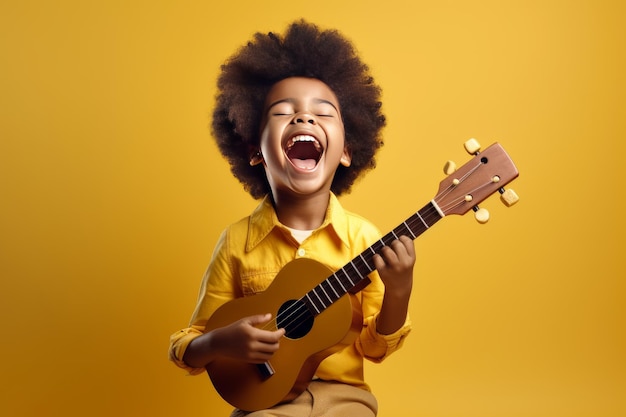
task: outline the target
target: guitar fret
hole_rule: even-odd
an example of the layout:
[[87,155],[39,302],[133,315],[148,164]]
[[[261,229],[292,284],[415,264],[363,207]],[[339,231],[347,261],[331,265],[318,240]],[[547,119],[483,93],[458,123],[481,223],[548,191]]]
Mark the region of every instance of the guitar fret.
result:
[[320,311],[315,304],[311,298],[308,292],[306,295],[306,296],[309,301],[310,304],[316,311],[318,315],[320,312]]
[[348,280],[350,282],[351,286],[354,286],[355,284],[345,270],[345,267],[342,267],[341,269]]
[[376,255],[381,248],[385,246],[385,245],[381,238],[380,240],[377,241],[372,245],[367,249],[373,254],[371,255]]
[[312,290],[312,291],[320,302],[322,306],[322,310],[326,307],[324,303],[320,297],[317,293],[317,287]]
[[333,300],[333,303],[339,299],[343,294],[339,293],[335,287],[329,279],[327,279],[323,281],[326,285],[326,290],[330,296]]
[[416,214],[422,222],[426,228],[427,230],[430,227],[425,221],[420,214],[418,210],[418,212]]
[[[352,288],[354,284],[351,282],[350,277],[346,274],[344,269],[343,268],[339,270],[335,274],[340,281],[342,285],[343,289],[344,287],[346,291],[348,291]],[[339,272],[343,272],[343,277],[339,277]]]
[[317,287],[320,287],[322,290],[324,294],[328,300],[329,301],[329,305],[331,304],[333,300],[331,298],[323,287],[322,283]]
[[350,263],[359,276],[361,280],[364,278],[360,271],[359,270],[354,264],[352,260],[351,259]]
[[397,238],[398,240],[398,237],[393,229],[391,232],[396,240]]
[[371,267],[364,257],[363,254],[360,254],[359,256],[365,264],[369,270],[370,272],[374,270],[375,269]]
[[335,288],[330,282],[330,278],[329,278],[324,282],[327,282],[329,286],[333,291],[336,297],[337,300],[338,298],[339,300],[340,296],[337,292]]
[[404,225],[410,233],[412,238],[412,239],[416,239],[416,237],[414,233],[411,228],[410,228],[406,222],[405,220],[403,223]]
[[337,273],[333,274],[333,277],[335,277],[336,281],[339,283],[342,288],[344,293],[348,291],[347,290],[341,281],[336,274]]

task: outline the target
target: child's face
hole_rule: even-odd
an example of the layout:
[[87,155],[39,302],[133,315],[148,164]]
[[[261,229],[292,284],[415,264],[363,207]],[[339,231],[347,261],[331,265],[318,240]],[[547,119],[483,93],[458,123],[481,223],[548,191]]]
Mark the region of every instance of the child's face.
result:
[[275,197],[285,193],[291,196],[302,196],[315,194],[319,192],[329,192],[335,172],[339,164],[350,166],[350,154],[345,145],[344,127],[337,98],[332,90],[324,83],[316,79],[299,77],[291,77],[283,80],[275,84],[267,94],[261,128],[260,147],[261,155],[252,158],[251,163],[256,164],[263,162],[267,177]]

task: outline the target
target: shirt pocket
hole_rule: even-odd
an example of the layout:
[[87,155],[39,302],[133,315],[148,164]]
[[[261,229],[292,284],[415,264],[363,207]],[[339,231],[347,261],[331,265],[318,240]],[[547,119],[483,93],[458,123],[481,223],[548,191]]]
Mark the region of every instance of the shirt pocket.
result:
[[266,269],[264,270],[245,270],[241,275],[241,287],[244,296],[251,296],[265,291],[273,281],[280,269]]

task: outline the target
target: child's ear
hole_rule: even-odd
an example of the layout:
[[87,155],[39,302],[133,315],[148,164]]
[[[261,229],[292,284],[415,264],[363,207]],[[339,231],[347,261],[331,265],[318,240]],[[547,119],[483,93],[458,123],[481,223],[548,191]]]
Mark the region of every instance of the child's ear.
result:
[[251,154],[249,162],[251,166],[255,166],[263,162],[263,156],[260,150],[256,150]]
[[340,160],[340,164],[345,167],[349,167],[351,164],[351,154],[350,150],[346,147],[344,147],[344,150],[342,156]]

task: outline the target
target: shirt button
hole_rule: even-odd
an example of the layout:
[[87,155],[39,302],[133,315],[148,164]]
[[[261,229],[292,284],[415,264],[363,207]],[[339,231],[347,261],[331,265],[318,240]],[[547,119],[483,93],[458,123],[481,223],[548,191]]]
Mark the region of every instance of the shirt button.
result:
[[297,250],[297,254],[299,257],[303,257],[306,253],[305,249],[304,248],[300,248]]

